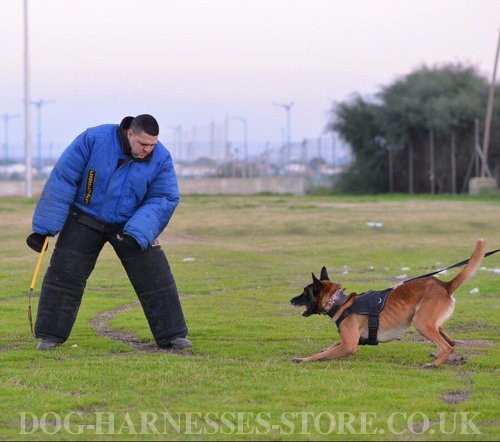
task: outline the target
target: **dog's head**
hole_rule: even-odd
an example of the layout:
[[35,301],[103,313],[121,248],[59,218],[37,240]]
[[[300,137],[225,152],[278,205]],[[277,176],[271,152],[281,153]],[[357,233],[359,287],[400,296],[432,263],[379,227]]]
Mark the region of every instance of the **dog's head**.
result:
[[291,304],[295,306],[307,306],[302,315],[302,316],[307,317],[316,314],[325,314],[336,304],[338,304],[342,297],[343,292],[340,285],[329,280],[328,274],[326,268],[323,266],[319,280],[313,273],[312,276],[313,282],[304,288],[303,293],[295,297],[290,300]]

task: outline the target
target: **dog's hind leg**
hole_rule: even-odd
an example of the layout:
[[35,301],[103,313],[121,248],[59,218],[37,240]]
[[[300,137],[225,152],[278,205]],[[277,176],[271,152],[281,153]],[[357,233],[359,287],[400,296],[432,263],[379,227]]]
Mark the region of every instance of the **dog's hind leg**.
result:
[[436,356],[436,360],[432,363],[423,365],[426,368],[431,368],[436,367],[442,364],[446,361],[453,351],[453,348],[441,335],[439,328],[432,326],[428,324],[420,324],[417,322],[415,322],[416,329],[420,333],[426,338],[435,344],[438,348],[439,352]]
[[[440,326],[439,328],[439,332],[440,334],[447,342],[449,344],[453,347],[454,347],[456,343]],[[429,355],[435,359],[439,356],[438,353],[432,353]]]
[[442,337],[447,341],[447,343],[453,347],[454,347],[456,343],[442,328],[443,327],[439,327],[439,332]]
[[413,322],[418,332],[437,346],[439,352],[436,357],[435,361],[431,364],[426,364],[425,367],[436,367],[442,364],[446,361],[453,351],[453,340],[444,331],[441,326],[452,314],[454,306],[454,299],[447,294],[441,287],[432,287],[423,297],[423,298],[416,308],[416,312],[413,318]]

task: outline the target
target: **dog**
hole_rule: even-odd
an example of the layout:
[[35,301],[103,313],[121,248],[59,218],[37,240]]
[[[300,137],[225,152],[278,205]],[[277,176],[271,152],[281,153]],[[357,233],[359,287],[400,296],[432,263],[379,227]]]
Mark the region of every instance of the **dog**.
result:
[[[437,346],[439,351],[432,363],[423,365],[427,368],[437,367],[445,362],[453,351],[454,341],[440,326],[452,316],[455,303],[453,295],[456,289],[476,273],[484,256],[486,243],[480,238],[468,263],[455,278],[446,283],[434,277],[422,277],[405,282],[392,289],[385,300],[385,305],[378,315],[378,323],[377,342],[384,343],[396,339],[405,333],[412,322],[419,333]],[[365,342],[369,336],[369,318],[367,314],[349,313],[349,309],[360,296],[356,292],[346,296],[341,285],[329,279],[327,271],[323,266],[319,279],[312,273],[313,282],[304,288],[303,293],[291,299],[291,304],[295,306],[306,306],[303,316],[307,317],[313,314],[329,314],[337,323],[339,329],[340,341],[309,357],[292,359],[296,363],[302,363],[340,358],[350,356],[356,352],[359,344]]]

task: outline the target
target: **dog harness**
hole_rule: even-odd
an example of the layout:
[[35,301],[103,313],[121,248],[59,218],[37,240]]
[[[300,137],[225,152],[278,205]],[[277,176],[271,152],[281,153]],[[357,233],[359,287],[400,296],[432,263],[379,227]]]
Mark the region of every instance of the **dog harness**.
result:
[[[388,296],[392,291],[393,287],[380,291],[371,290],[356,297],[352,305],[344,311],[336,321],[336,324],[339,329],[342,321],[351,314],[368,315],[368,338],[366,339],[360,336],[359,345],[378,345],[377,335],[379,326],[379,314],[384,308]],[[336,305],[326,313],[332,318],[333,318],[342,305]]]

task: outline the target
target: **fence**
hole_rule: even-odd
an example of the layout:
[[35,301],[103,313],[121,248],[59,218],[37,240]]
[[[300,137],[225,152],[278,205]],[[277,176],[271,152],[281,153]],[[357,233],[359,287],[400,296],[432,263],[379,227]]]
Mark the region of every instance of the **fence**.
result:
[[284,142],[256,141],[249,143],[246,137],[246,121],[241,119],[244,124],[244,139],[237,141],[231,134],[228,119],[221,123],[213,123],[203,126],[194,126],[188,129],[179,126],[173,127],[170,136],[166,141],[175,160],[177,173],[182,177],[257,177],[290,176],[335,175],[351,161],[350,149],[341,142],[335,133],[324,134],[315,138],[310,138],[288,144]]
[[[310,138],[288,144],[284,142],[257,141],[247,142],[246,121],[241,119],[244,124],[244,138],[241,137],[241,129],[238,133],[239,139],[231,134],[228,119],[220,123],[215,123],[187,128],[180,126],[171,127],[161,141],[168,147],[172,154],[179,179],[227,178],[302,178],[306,183],[303,187],[308,191],[318,187],[330,187],[334,179],[351,161],[350,149],[342,143],[336,133],[323,134],[315,138]],[[24,163],[5,161],[0,166],[0,181],[13,181],[24,180],[25,172]],[[54,160],[49,157],[32,163],[38,167],[33,171],[34,177],[44,181],[52,169]],[[277,182],[269,179],[255,182],[251,187],[260,188],[263,183],[273,183]],[[2,186],[7,189],[16,189],[20,187],[13,184]],[[272,186],[268,189],[264,184],[264,191],[271,191],[282,186]],[[194,186],[189,184],[190,190]]]

